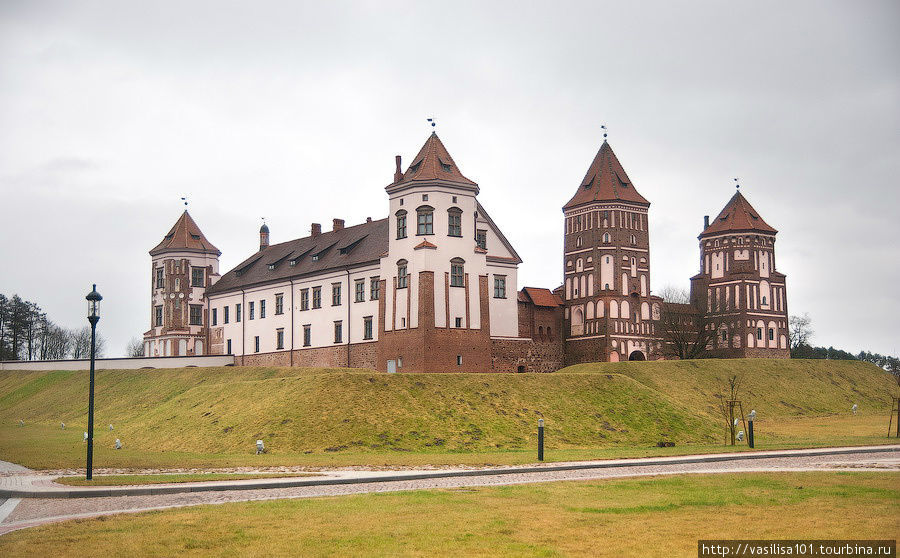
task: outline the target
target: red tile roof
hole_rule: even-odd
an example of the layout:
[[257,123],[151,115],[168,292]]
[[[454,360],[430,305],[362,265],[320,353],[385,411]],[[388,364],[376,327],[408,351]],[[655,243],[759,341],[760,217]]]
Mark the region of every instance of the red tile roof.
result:
[[624,201],[649,206],[649,202],[637,192],[608,143],[604,141],[589,168],[578,190],[563,209],[568,209],[576,206],[595,201]]
[[151,257],[167,251],[182,251],[214,254],[218,256],[222,253],[207,240],[187,211],[185,211],[160,243],[149,252]]
[[767,224],[738,190],[716,218],[710,222],[709,226],[705,228],[700,237],[731,231],[756,231],[770,233],[777,233],[776,229]]
[[438,136],[433,132],[414,159],[409,167],[399,180],[395,181],[391,186],[406,183],[440,181],[477,187],[476,183],[462,175],[459,169]]
[[528,297],[536,306],[547,307],[556,307],[561,305],[561,301],[548,289],[544,288],[536,288],[524,287],[521,292],[525,293]]

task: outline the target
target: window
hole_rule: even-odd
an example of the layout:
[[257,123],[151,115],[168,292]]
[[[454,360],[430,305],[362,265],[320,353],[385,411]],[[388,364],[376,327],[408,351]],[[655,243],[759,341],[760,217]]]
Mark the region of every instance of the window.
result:
[[229,317],[230,307],[226,305],[226,306],[223,307],[223,322],[226,324],[230,323],[229,322]]
[[284,329],[279,327],[276,331],[276,349],[284,349]]
[[768,305],[767,304],[767,298],[766,296],[762,296],[761,304],[764,306]]
[[334,321],[334,343],[342,343],[342,321]]
[[257,353],[260,351],[260,340],[259,336],[255,336],[254,339],[254,348]]
[[380,281],[378,277],[374,277],[370,279],[370,300],[378,300],[380,295]]
[[762,328],[757,328],[756,336],[757,340],[762,340]]
[[727,330],[724,330],[724,328],[721,332],[721,340],[723,343],[727,342]]
[[307,288],[305,289],[301,289],[300,294],[300,311],[304,311],[309,309],[309,289]]
[[636,244],[636,236],[632,234],[631,237],[631,244],[634,245]]
[[407,234],[407,213],[405,210],[401,210],[396,213],[397,225],[397,239],[406,238]]
[[769,341],[773,341],[774,339],[774,330],[773,328],[769,328],[768,331],[768,337]]
[[452,203],[457,203],[457,196],[452,196]]
[[462,237],[462,211],[458,208],[453,207],[448,210],[448,236]]
[[433,208],[429,206],[422,206],[417,209],[417,235],[429,235],[433,234]]
[[266,301],[267,300],[263,299],[259,301],[260,303],[260,319],[264,319],[266,316]]
[[176,298],[174,301],[174,310],[179,311],[181,310],[181,300],[180,298]]
[[283,314],[283,293],[276,293],[275,296],[275,315],[279,315]]
[[428,201],[429,197],[429,195],[427,194],[423,194],[422,197],[422,201]]
[[251,300],[248,304],[248,319],[252,321],[255,317],[255,303]]
[[506,298],[506,276],[495,275],[494,288],[494,298]]
[[156,283],[156,288],[160,289],[164,288],[164,269],[161,267],[155,269]]
[[204,287],[204,269],[201,267],[191,267],[191,287]]
[[303,346],[307,347],[311,345],[311,325],[308,324],[303,326]]
[[226,354],[231,355],[232,353],[232,341],[231,339],[227,339],[226,346]]
[[604,233],[602,239],[603,243],[610,243],[610,234],[608,233]]
[[406,260],[399,260],[397,263],[398,268],[397,277],[397,288],[406,288],[408,285],[407,262]]
[[177,292],[178,291],[181,289],[180,284],[180,278],[176,277],[174,283],[174,288]]
[[198,326],[202,325],[202,305],[190,305],[189,310],[189,324]]
[[476,231],[476,245],[483,250],[486,250],[486,243],[487,231],[481,229]]
[[218,321],[217,318],[217,310],[218,309],[214,308],[212,310],[212,325],[215,326],[216,326]]
[[454,258],[451,260],[450,273],[450,287],[464,287],[464,261],[460,258]]
[[458,367],[462,365],[462,357],[461,355],[457,355],[456,359]]
[[373,320],[372,316],[365,316],[364,319],[364,332],[363,339],[369,340],[373,338]]
[[462,317],[456,317],[455,320],[455,327],[457,328],[461,328],[462,326]]
[[341,303],[341,283],[333,283],[332,286],[332,306],[339,306]]
[[582,245],[583,240],[581,235],[579,235],[576,239],[576,248],[580,248]]
[[238,302],[235,306],[235,321],[237,322],[241,322],[242,316],[242,305]]
[[156,327],[161,327],[163,324],[163,305],[158,305],[160,306],[155,306],[155,323],[154,321]]
[[364,279],[357,279],[354,284],[355,290],[355,302],[361,302],[365,301],[365,283]]
[[313,309],[321,308],[321,287],[314,287],[312,293],[312,305]]

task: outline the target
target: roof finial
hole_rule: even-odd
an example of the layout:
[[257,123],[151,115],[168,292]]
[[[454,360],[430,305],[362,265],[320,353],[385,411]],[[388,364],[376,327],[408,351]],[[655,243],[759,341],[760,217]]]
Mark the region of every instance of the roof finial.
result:
[[739,190],[740,187],[739,178],[733,178],[733,180],[735,184],[736,190],[740,191]]
[[603,131],[603,138],[605,142],[607,140],[608,130],[607,126],[604,124],[600,126]]
[[183,202],[185,207],[189,206],[188,205],[187,197],[180,197],[181,201]]
[[426,119],[430,124],[433,129],[435,128],[436,124],[436,123],[433,117],[430,117]]

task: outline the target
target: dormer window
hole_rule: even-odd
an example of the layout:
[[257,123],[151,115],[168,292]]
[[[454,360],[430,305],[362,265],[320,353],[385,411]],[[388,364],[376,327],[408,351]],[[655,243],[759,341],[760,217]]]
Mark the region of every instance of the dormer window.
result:
[[319,254],[313,254],[311,257],[311,261],[318,261],[319,259]]
[[295,259],[293,259],[289,261],[289,266],[294,267],[296,266],[297,262],[297,260]]
[[420,167],[420,166],[422,162],[420,159],[420,161],[412,165],[411,166],[409,170],[410,173],[416,173]]
[[275,265],[273,262],[272,264],[268,264],[268,269],[270,270],[274,270],[276,266]]
[[441,167],[444,172],[451,172],[452,166],[440,160],[439,159]]

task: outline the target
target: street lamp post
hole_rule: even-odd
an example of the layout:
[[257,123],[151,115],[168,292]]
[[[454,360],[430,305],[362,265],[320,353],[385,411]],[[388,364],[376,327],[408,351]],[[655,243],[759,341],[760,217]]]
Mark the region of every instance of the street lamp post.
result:
[[89,402],[87,452],[86,480],[92,480],[92,475],[93,442],[94,402],[95,370],[95,335],[96,325],[99,320],[99,302],[103,299],[96,289],[95,283],[92,290],[86,297],[88,304],[88,320],[91,325],[90,373]]

